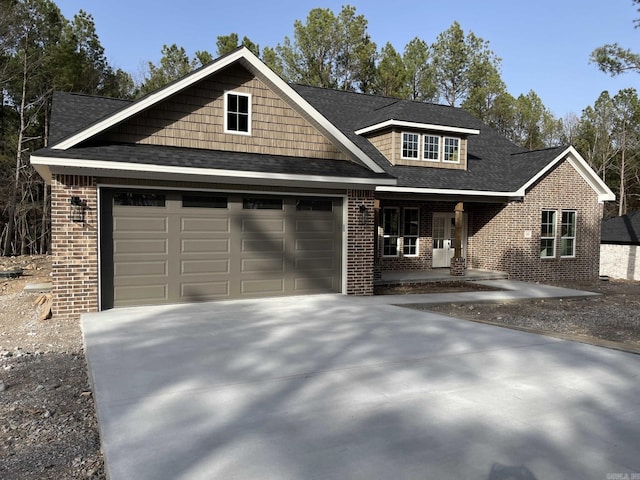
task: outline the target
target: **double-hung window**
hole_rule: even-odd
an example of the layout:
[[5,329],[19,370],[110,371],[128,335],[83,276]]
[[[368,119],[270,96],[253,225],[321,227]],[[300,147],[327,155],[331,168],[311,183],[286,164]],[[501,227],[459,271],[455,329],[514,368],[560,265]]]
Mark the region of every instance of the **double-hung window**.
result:
[[420,136],[416,133],[412,133],[404,132],[402,135],[402,158],[407,159],[419,159],[419,140]]
[[460,140],[458,138],[448,137],[444,137],[443,156],[443,161],[453,163],[459,163],[460,159],[459,148],[459,144]]
[[225,92],[225,132],[230,133],[251,135],[251,94],[232,92]]
[[540,254],[541,258],[555,258],[556,226],[556,210],[542,210],[541,223],[540,246]]
[[418,256],[419,223],[419,208],[403,208],[403,256]]
[[399,228],[399,208],[383,208],[383,256],[398,256]]
[[439,161],[440,155],[440,137],[433,135],[424,135],[423,140],[423,159],[429,161]]
[[575,257],[576,249],[576,211],[562,211],[561,226],[561,234],[560,253],[561,257]]

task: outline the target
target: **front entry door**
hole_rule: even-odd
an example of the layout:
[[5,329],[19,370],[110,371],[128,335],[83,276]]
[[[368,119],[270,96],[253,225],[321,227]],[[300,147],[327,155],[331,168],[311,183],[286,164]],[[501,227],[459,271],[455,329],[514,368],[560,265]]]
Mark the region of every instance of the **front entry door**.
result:
[[[433,243],[433,268],[446,268],[450,267],[450,262],[454,255],[455,251],[455,217],[453,213],[433,213],[433,227],[432,231]],[[462,243],[463,257],[466,257],[466,235],[463,235]],[[466,221],[463,220],[463,232],[466,232]]]

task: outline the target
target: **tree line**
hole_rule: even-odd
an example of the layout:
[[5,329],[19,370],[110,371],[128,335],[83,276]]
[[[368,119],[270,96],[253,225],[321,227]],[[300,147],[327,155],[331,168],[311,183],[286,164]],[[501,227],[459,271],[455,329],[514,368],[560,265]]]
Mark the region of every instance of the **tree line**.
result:
[[[131,73],[111,67],[98,37],[92,15],[81,10],[71,19],[66,19],[52,0],[0,0],[0,123],[0,255],[47,253],[50,246],[49,189],[28,163],[29,153],[47,145],[51,99],[54,91],[66,91],[130,99],[138,98],[244,44],[286,81],[327,88],[346,90],[425,102],[435,102],[464,108],[520,146],[533,149],[572,143],[611,188],[618,192],[618,200],[607,208],[607,215],[623,214],[640,207],[640,101],[634,88],[612,94],[605,92],[578,116],[573,113],[557,118],[533,90],[514,98],[501,77],[501,59],[492,51],[488,42],[455,22],[430,43],[416,36],[399,52],[389,41],[379,48],[367,31],[368,21],[349,4],[336,13],[326,8],[312,8],[305,20],[295,20],[292,33],[275,46],[262,48],[245,36],[241,39],[237,33],[216,36],[215,54],[203,50],[189,56],[184,48],[174,44],[163,45],[159,62],[148,62],[140,79],[136,81]],[[631,70],[640,71],[640,56],[613,43],[594,50],[590,60],[605,72],[615,75]]]

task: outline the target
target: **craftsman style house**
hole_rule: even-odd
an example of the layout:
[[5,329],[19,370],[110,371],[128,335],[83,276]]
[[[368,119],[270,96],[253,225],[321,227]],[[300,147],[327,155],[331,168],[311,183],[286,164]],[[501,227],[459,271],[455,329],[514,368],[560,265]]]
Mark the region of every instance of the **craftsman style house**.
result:
[[243,47],[134,102],[61,93],[54,97],[50,146],[32,154],[31,163],[52,186],[54,315],[67,316],[114,307],[218,299],[333,292],[370,296],[375,282],[394,272],[449,268],[452,275],[464,275],[466,269],[499,271],[521,280],[597,279],[602,203],[615,197],[571,146],[532,151],[520,149],[462,109],[374,96],[287,84]]

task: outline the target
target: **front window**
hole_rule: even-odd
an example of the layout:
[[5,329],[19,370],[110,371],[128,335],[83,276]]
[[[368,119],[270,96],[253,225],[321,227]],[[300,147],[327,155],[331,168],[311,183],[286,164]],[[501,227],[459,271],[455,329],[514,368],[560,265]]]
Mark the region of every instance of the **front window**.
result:
[[459,148],[459,138],[446,137],[444,138],[443,155],[443,161],[446,162],[457,163],[460,161]]
[[399,212],[397,208],[383,208],[383,256],[398,256],[399,225]]
[[402,158],[409,159],[418,159],[419,155],[419,135],[415,133],[408,133],[406,132],[402,134]]
[[248,94],[232,92],[227,92],[225,95],[225,131],[229,133],[237,133],[250,134],[251,124],[251,96]]
[[554,258],[555,256],[556,223],[556,210],[543,210],[541,218],[540,253],[541,258]]
[[405,208],[403,211],[403,252],[404,256],[417,256],[418,254],[419,221],[419,208]]
[[562,211],[561,234],[561,257],[575,257],[576,219],[576,211]]

